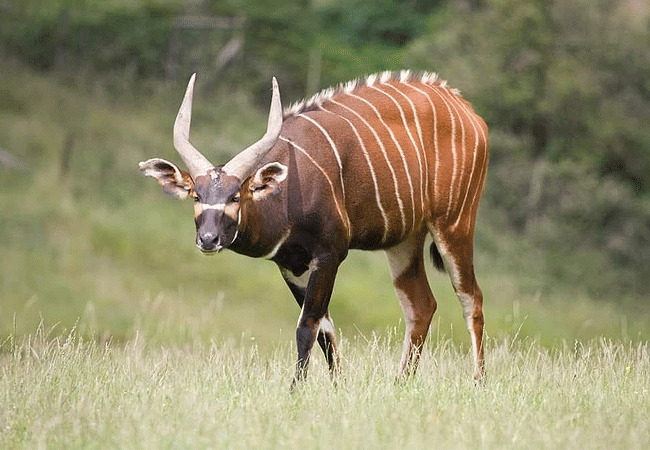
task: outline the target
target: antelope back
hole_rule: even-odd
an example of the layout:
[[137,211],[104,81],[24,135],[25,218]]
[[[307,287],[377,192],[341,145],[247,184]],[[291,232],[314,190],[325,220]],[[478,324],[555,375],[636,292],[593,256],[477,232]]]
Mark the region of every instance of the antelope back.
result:
[[348,234],[351,248],[386,248],[402,240],[413,232],[432,224],[438,229],[457,230],[472,234],[478,203],[485,179],[488,159],[488,140],[486,124],[467,101],[434,74],[421,74],[385,72],[330,89],[285,110],[285,125],[280,139],[293,146],[297,158],[313,168],[315,177],[324,181]]

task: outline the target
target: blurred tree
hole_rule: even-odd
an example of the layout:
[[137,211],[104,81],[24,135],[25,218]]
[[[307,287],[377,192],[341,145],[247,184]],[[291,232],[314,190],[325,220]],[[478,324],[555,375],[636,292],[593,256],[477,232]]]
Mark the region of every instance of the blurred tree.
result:
[[[449,4],[443,13],[430,16],[428,32],[409,46],[408,60],[425,69],[436,68],[468,97],[487,120],[491,128],[493,174],[486,198],[491,205],[506,211],[513,226],[548,250],[550,269],[556,279],[572,265],[585,269],[574,271],[567,281],[582,282],[589,271],[598,274],[589,280],[594,292],[631,289],[650,294],[650,169],[650,46],[649,9],[645,2],[605,0],[483,0],[480,4],[467,0],[458,0]],[[627,272],[629,276],[617,278],[603,277],[603,271],[610,271],[617,266],[616,274]],[[598,250],[604,252],[602,258],[593,257]]]
[[429,33],[411,46],[410,59],[419,66],[427,68],[436,67],[463,89],[484,112],[489,122],[508,132],[529,137],[528,153],[533,157],[543,156],[551,160],[572,159],[584,162],[603,172],[612,173],[632,183],[639,192],[650,190],[650,160],[640,149],[650,149],[650,127],[640,125],[650,123],[650,82],[650,34],[647,27],[633,25],[629,10],[614,0],[484,0],[482,9],[458,8],[459,4],[475,4],[457,1],[442,14],[431,16]]
[[397,46],[403,46],[425,31],[426,18],[443,0],[426,1],[422,0],[359,0],[345,1],[339,0],[331,6],[323,10],[325,29],[336,33],[349,44],[356,47],[373,43],[379,43]]
[[242,73],[233,74],[233,79],[238,80],[244,79],[257,98],[264,98],[266,103],[268,95],[269,75],[272,74],[283,79],[282,86],[283,96],[287,98],[295,98],[303,95],[309,67],[310,49],[315,47],[318,18],[310,0],[260,0],[256,1],[236,0],[206,0],[206,8],[209,13],[219,15],[244,16],[246,20],[245,39],[245,54],[246,61]]

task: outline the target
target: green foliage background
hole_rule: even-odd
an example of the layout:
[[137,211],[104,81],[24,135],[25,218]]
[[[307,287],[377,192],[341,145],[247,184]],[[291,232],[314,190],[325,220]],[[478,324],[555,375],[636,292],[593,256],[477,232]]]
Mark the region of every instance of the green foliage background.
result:
[[[29,333],[41,320],[68,328],[78,320],[84,334],[126,337],[140,330],[165,341],[226,335],[290,339],[297,310],[272,264],[227,254],[206,260],[195,252],[190,207],[161,196],[157,186],[139,176],[136,162],[153,157],[175,158],[169,132],[188,74],[199,72],[199,87],[193,120],[193,142],[216,160],[224,160],[263,133],[271,76],[279,77],[285,105],[328,86],[377,71],[407,68],[437,72],[463,93],[489,123],[492,152],[488,183],[477,227],[477,270],[486,295],[488,333],[539,335],[544,342],[597,335],[647,337],[650,262],[650,11],[644,2],[603,0],[455,0],[430,2],[414,0],[268,0],[144,1],[0,0],[0,148],[19,161],[0,165],[0,333]],[[343,266],[332,305],[334,319],[346,331],[367,333],[398,322],[400,315],[381,254],[355,254]],[[464,337],[460,311],[446,277],[432,274],[432,285],[440,303],[438,332]],[[187,15],[245,19],[242,30],[178,28],[177,18]],[[215,70],[214,60],[237,32],[243,33],[243,48],[225,67]]]

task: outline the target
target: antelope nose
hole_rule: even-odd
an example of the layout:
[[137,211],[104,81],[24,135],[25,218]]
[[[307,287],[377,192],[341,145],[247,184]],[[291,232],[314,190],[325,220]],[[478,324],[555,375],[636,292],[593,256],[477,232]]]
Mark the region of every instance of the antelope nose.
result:
[[197,245],[202,251],[209,252],[217,250],[218,245],[219,243],[219,239],[217,235],[211,232],[203,232],[197,234]]

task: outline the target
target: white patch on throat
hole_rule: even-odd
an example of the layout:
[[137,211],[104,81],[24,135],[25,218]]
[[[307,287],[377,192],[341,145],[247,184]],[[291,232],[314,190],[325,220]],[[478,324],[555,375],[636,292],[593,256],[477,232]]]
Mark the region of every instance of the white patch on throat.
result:
[[270,252],[262,257],[264,259],[272,259],[277,253],[282,245],[290,235],[290,230],[287,230],[282,236]]

